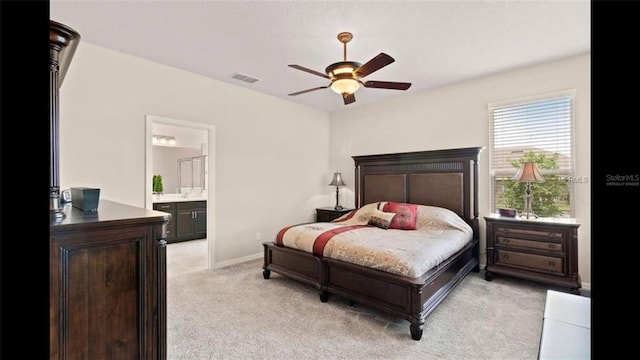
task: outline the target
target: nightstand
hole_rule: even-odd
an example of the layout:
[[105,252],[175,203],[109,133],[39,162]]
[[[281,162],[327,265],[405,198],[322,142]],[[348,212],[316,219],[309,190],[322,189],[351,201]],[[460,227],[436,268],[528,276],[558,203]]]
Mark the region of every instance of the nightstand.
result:
[[486,252],[487,258],[485,270],[485,280],[491,281],[493,274],[506,275],[544,283],[560,287],[568,288],[571,293],[578,294],[581,287],[581,281],[578,271],[577,229],[581,225],[573,218],[541,218],[529,219],[502,217],[496,214],[484,217],[486,224]]
[[316,208],[316,222],[329,222],[355,209],[350,208],[345,208],[341,210],[337,210],[333,207],[325,207],[321,208]]

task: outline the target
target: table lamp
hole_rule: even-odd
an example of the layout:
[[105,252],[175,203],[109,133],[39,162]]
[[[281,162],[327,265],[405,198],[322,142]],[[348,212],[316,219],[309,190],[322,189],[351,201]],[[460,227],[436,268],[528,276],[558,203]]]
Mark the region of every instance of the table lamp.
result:
[[336,186],[336,201],[335,210],[342,210],[343,208],[339,203],[339,188],[340,186],[344,186],[346,185],[343,180],[340,172],[335,172],[332,180],[329,186]]
[[526,182],[525,197],[525,213],[520,216],[528,219],[531,217],[537,218],[538,216],[533,213],[532,208],[532,199],[531,182],[544,182],[545,180],[543,176],[540,173],[535,163],[533,162],[523,162],[520,168],[513,179],[519,182]]

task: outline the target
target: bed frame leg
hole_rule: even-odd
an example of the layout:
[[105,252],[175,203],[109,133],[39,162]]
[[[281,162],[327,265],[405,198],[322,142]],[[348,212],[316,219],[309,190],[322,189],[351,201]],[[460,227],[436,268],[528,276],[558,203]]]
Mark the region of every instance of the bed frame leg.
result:
[[264,279],[269,279],[270,277],[271,271],[266,269],[263,270],[263,275]]
[[413,340],[419,341],[422,338],[424,322],[416,323],[411,322],[410,329],[411,335]]
[[329,297],[329,293],[323,290],[321,290],[319,294],[320,299],[323,303],[327,302]]

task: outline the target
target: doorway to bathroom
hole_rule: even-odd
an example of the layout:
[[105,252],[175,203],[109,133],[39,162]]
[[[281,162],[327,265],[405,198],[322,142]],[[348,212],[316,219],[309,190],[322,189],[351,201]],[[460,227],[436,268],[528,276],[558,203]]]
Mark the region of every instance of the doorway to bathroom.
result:
[[214,264],[215,234],[215,126],[183,120],[146,115],[145,188],[145,208],[168,212],[173,216],[167,227],[168,256],[172,256],[175,247],[179,262],[185,265],[167,270],[167,275],[213,268]]

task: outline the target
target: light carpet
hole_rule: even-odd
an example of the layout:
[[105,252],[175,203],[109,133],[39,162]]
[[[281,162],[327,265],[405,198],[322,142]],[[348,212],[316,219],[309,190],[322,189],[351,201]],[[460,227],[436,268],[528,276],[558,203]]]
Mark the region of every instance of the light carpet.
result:
[[197,271],[174,276],[168,280],[167,342],[169,359],[424,359],[536,359],[540,340],[546,288],[535,283],[497,276],[490,282],[485,281],[481,273],[470,273],[426,320],[422,340],[411,340],[408,321],[390,316],[359,304],[349,306],[348,300],[332,295],[327,303],[322,303],[315,288],[272,272],[270,280],[262,279],[262,260],[255,260],[221,269]]

